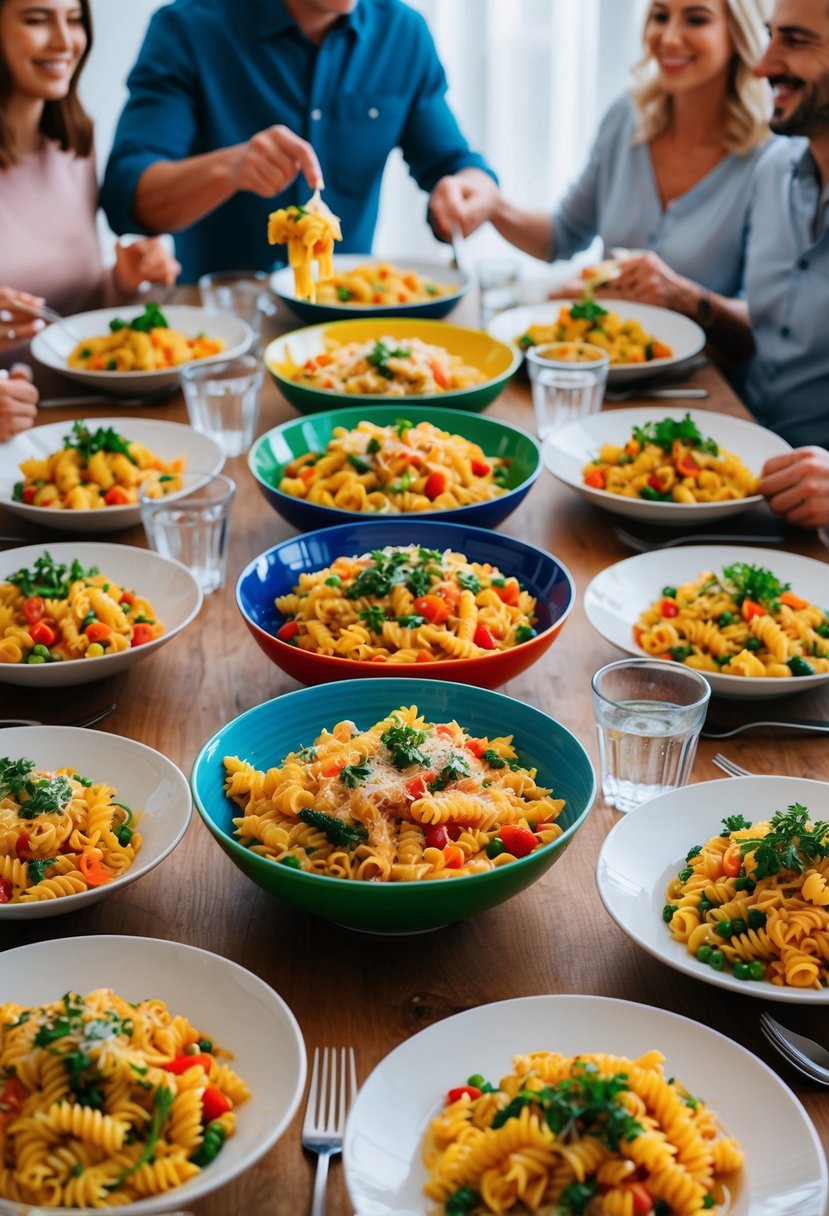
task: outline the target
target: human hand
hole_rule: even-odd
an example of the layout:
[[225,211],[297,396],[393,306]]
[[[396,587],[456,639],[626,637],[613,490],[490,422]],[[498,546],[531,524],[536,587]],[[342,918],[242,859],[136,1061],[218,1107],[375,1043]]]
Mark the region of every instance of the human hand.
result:
[[158,237],[150,237],[127,243],[117,242],[115,249],[115,259],[114,277],[117,288],[125,295],[135,295],[142,282],[148,282],[173,285],[182,267],[169,251],[162,239]]
[[[44,299],[9,287],[0,287],[0,350],[29,340],[38,332],[44,328],[45,323],[42,319],[32,315],[31,310],[40,308],[44,303]],[[27,311],[21,311],[19,305],[24,305]]]
[[762,468],[759,492],[766,497],[772,511],[784,517],[787,522],[807,528],[817,528],[829,525],[829,451],[819,447],[809,446],[769,459]]
[[639,256],[627,258],[620,263],[620,275],[611,281],[603,284],[597,289],[602,296],[608,295],[679,311],[688,311],[688,290],[691,286],[690,281],[677,274],[656,253],[648,252]]
[[283,125],[275,125],[257,133],[249,140],[230,149],[230,171],[237,190],[246,190],[268,198],[280,194],[302,171],[311,189],[324,188],[323,175],[315,152],[312,146]]
[[21,364],[15,364],[10,373],[4,369],[0,370],[0,441],[5,442],[16,434],[31,427],[35,421],[37,414],[38,391],[31,382],[31,373],[29,368]]
[[490,217],[499,196],[497,186],[491,177],[480,169],[470,168],[441,179],[433,189],[429,202],[433,229],[440,238],[450,241],[454,230],[459,230],[462,236],[467,237]]

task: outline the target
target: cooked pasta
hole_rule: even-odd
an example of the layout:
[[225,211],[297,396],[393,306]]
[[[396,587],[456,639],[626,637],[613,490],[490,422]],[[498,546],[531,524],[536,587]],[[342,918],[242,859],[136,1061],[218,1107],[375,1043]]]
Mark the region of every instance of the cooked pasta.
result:
[[618,313],[606,310],[594,300],[586,299],[561,308],[557,320],[552,324],[533,324],[515,340],[522,348],[562,341],[584,340],[608,352],[612,365],[642,363],[673,356],[672,348],[645,330],[639,322],[633,319],[623,319]]
[[661,597],[642,613],[634,627],[634,641],[650,656],[676,660],[699,670],[749,677],[798,677],[829,671],[829,618],[824,610],[791,592],[789,583],[781,583],[771,571],[739,561],[725,568],[720,576],[708,570],[686,584],[663,587]]
[[400,269],[391,262],[363,263],[346,272],[336,273],[317,284],[316,297],[318,303],[359,306],[409,304],[425,302],[453,293],[457,290],[453,285],[442,284],[427,275],[422,275],[413,270]]
[[486,455],[478,444],[423,421],[415,425],[401,418],[394,425],[380,426],[364,420],[353,429],[337,426],[323,453],[307,452],[287,464],[278,488],[287,494],[321,504],[364,513],[389,514],[451,509],[498,497],[506,491],[509,474],[508,461]]
[[225,793],[243,812],[233,820],[237,836],[247,848],[271,861],[323,876],[385,882],[451,878],[484,872],[523,857],[561,836],[556,821],[565,803],[535,783],[535,769],[522,767],[510,737],[472,738],[458,723],[427,724],[414,706],[400,708],[366,730],[359,730],[352,721],[341,722],[264,773],[240,757],[225,757]]
[[110,334],[86,338],[76,344],[67,361],[70,367],[87,371],[128,372],[154,371],[219,354],[225,347],[224,340],[210,338],[201,333],[193,337],[169,327],[166,318],[155,303],[145,305],[144,313],[130,321],[118,317],[110,322]]
[[638,1212],[662,1211],[680,1216],[706,1211],[727,1212],[731,1202],[727,1176],[743,1166],[741,1146],[722,1130],[713,1111],[674,1077],[666,1078],[662,1053],[652,1049],[635,1060],[602,1052],[568,1056],[543,1050],[513,1057],[513,1070],[494,1085],[477,1074],[447,1093],[441,1113],[431,1121],[422,1152],[429,1174],[424,1190],[440,1212],[467,1214],[545,1212],[578,1212],[586,1216],[632,1216]]
[[150,642],[165,632],[149,600],[118,584],[95,567],[84,569],[77,559],[69,565],[58,563],[47,552],[36,559],[32,569],[22,568],[9,575],[0,585],[0,663],[21,663],[35,665],[73,659],[92,659],[117,653]]
[[304,206],[293,205],[271,212],[268,222],[268,240],[270,244],[287,244],[289,264],[294,270],[295,295],[297,299],[314,302],[316,298],[316,285],[312,271],[312,261],[317,260],[320,279],[329,280],[333,275],[333,242],[343,239],[339,220],[324,204],[315,201],[316,196]]
[[62,449],[45,457],[31,457],[18,464],[24,478],[13,486],[13,501],[56,510],[89,510],[137,503],[142,485],[148,497],[159,497],[182,488],[179,474],[185,469],[186,459],[183,455],[167,462],[141,444],[126,438],[110,427],[91,430],[85,422],[77,420],[64,438]]
[[141,815],[117,800],[117,790],[105,783],[96,783],[67,766],[46,772],[37,769],[32,760],[0,758],[0,904],[37,902],[77,893],[109,883],[129,869],[143,841],[135,827]]
[[603,444],[597,458],[586,464],[581,474],[586,485],[622,496],[649,500],[690,504],[737,500],[756,494],[760,479],[743,464],[739,457],[721,448],[713,439],[703,438],[689,413],[680,421],[669,418],[635,427],[630,439],[623,445]]
[[0,1196],[21,1203],[46,1207],[109,1209],[167,1192],[196,1176],[213,1161],[235,1129],[236,1109],[251,1095],[246,1085],[224,1062],[230,1055],[214,1045],[182,1015],[171,1013],[159,998],[128,1002],[106,987],[81,995],[72,992],[40,1008],[8,1003],[0,1005]]
[[476,657],[516,646],[535,637],[535,600],[514,577],[507,578],[491,564],[470,563],[462,554],[411,546],[376,550],[358,557],[339,557],[330,567],[302,575],[290,594],[276,598],[276,608],[287,619],[277,632],[278,637],[307,651],[356,660],[395,663],[439,661]]
[[776,812],[769,821],[752,823],[739,814],[724,819],[722,833],[690,849],[683,867],[668,885],[663,917],[675,939],[683,944],[699,962],[719,972],[730,970],[739,980],[767,980],[778,986],[819,989],[829,985],[829,822],[811,822],[807,808],[794,803],[784,812]]
[[278,369],[286,378],[304,386],[341,393],[400,397],[440,394],[484,383],[486,376],[479,368],[464,363],[462,357],[415,337],[397,339],[384,335],[380,338],[338,344],[334,338],[325,337],[326,350],[310,358],[300,367],[294,362],[287,346],[285,359]]

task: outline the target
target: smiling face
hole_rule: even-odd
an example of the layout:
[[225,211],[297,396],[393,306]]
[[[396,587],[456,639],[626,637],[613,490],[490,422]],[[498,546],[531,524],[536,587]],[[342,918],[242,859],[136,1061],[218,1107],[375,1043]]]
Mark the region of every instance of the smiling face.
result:
[[59,101],[67,95],[71,82],[88,42],[82,7],[78,0],[5,0],[0,9],[0,50],[13,92],[34,101]]
[[690,3],[686,0],[654,0],[650,8],[644,31],[645,47],[658,65],[660,82],[666,93],[673,94],[711,86],[715,82],[726,84],[735,49],[728,29],[726,0],[700,0]]
[[770,125],[774,132],[787,135],[803,135],[813,139],[829,135],[829,3],[815,0],[778,0],[769,26],[771,38],[768,48],[756,68],[757,74],[768,78],[772,86],[774,109]]

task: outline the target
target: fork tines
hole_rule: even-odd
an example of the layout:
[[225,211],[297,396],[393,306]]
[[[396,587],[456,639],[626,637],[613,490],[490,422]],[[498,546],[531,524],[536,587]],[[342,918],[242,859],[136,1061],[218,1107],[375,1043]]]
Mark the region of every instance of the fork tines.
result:
[[315,1048],[303,1130],[303,1135],[322,1135],[342,1137],[347,1115],[357,1091],[355,1054],[353,1048],[325,1048]]

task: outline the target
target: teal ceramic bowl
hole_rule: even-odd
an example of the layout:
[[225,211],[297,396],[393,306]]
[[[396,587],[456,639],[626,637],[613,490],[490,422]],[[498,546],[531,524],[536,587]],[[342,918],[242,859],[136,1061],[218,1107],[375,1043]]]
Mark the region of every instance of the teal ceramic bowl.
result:
[[322,452],[332,438],[335,427],[354,428],[363,420],[387,427],[403,416],[414,423],[429,421],[439,428],[477,443],[488,457],[499,457],[508,463],[505,493],[494,498],[453,509],[381,516],[387,520],[393,520],[410,529],[417,521],[439,521],[494,528],[517,508],[539,475],[542,465],[541,450],[536,439],[524,430],[497,419],[465,413],[461,411],[398,402],[394,404],[350,407],[291,420],[266,432],[256,440],[248,455],[248,466],[266,499],[278,514],[301,531],[309,531],[334,525],[378,518],[378,516],[307,501],[284,492],[278,488],[288,462],[310,451]]
[[[488,910],[526,889],[558,861],[591,810],[596,794],[596,775],[584,746],[563,725],[531,706],[487,689],[454,683],[404,678],[354,680],[302,689],[254,707],[220,729],[199,751],[190,778],[197,811],[222,849],[249,878],[290,905],[350,928],[377,934],[408,934],[431,930]],[[538,769],[537,780],[567,802],[557,822],[564,829],[561,837],[525,857],[483,873],[462,877],[405,883],[362,882],[313,874],[281,865],[250,851],[234,836],[232,819],[239,809],[224,796],[224,756],[240,756],[261,770],[278,765],[289,751],[312,743],[322,729],[348,718],[364,729],[385,717],[392,709],[415,704],[428,721],[457,723],[476,735],[512,734],[521,764]]]

